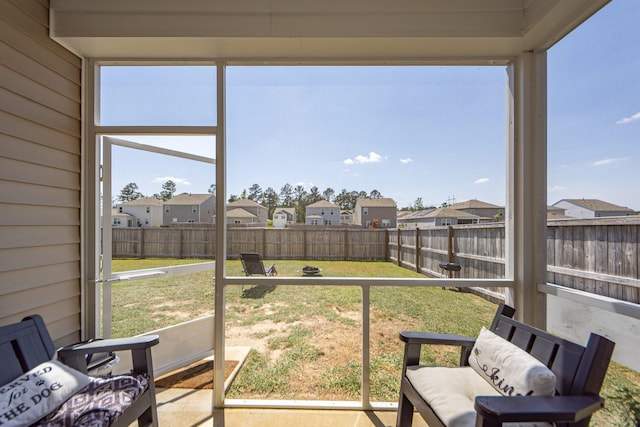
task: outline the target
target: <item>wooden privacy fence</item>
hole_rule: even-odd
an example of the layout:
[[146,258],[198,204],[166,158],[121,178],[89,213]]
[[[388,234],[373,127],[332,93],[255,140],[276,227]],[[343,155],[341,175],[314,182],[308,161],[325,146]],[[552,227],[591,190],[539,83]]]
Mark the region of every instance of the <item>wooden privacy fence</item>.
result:
[[[547,228],[547,282],[634,303],[640,303],[640,216],[632,217],[604,218],[585,220],[565,220],[549,221]],[[460,272],[452,273],[453,277],[468,278],[505,278],[505,224],[497,223],[412,230],[389,230],[389,247],[390,261],[432,277],[447,277],[449,272],[440,267],[441,263],[452,262],[461,266]],[[488,288],[492,291],[502,293],[501,289]]]
[[548,225],[547,232],[547,281],[560,285],[635,303],[640,303],[639,295],[640,287],[639,273],[640,267],[640,216],[612,219],[560,221]]
[[[287,259],[318,260],[389,261],[432,277],[452,277],[486,279],[505,278],[505,228],[502,222],[409,230],[399,229],[352,229],[312,228],[272,229],[230,228],[227,232],[227,252],[229,258],[237,258],[240,252],[257,252],[268,260]],[[638,242],[640,237],[640,217],[635,217],[582,220],[562,220],[550,222],[547,228],[547,282],[635,303],[640,303],[640,251]],[[211,227],[191,227],[152,228],[113,228],[112,257],[144,258],[149,257],[188,258],[215,258],[215,229]],[[460,271],[452,272],[443,269],[440,265],[450,263],[461,265]],[[502,289],[489,289],[498,293]]]
[[[227,253],[229,258],[237,258],[241,252],[259,252],[264,259],[351,260],[368,261],[387,261],[387,234],[385,230],[309,228],[304,229],[230,228],[227,232]],[[212,226],[190,227],[152,228],[114,228],[112,236],[112,257],[117,258],[215,258],[215,230]]]
[[505,263],[504,246],[505,236],[503,224],[486,225],[461,226],[449,227],[438,227],[426,229],[400,230],[389,230],[390,260],[400,265],[423,273],[432,277],[445,277],[449,275],[447,270],[443,269],[440,264],[451,263],[458,264],[463,267],[454,277],[475,278],[505,278]]

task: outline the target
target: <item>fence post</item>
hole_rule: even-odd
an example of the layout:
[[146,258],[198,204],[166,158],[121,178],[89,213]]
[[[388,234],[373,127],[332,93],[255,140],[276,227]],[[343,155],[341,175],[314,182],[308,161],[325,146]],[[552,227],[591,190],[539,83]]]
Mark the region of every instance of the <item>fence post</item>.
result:
[[268,255],[266,253],[266,227],[262,229],[262,249],[261,251],[263,258],[267,259],[268,257]]
[[[448,263],[453,263],[454,259],[453,250],[453,242],[454,232],[453,228],[450,224],[448,227],[448,246],[447,250],[448,256]],[[454,277],[454,273],[453,269],[448,271],[448,275],[449,279]]]
[[349,241],[348,237],[349,237],[348,233],[348,229],[345,228],[344,231],[344,237],[345,247],[344,251],[345,257],[344,255],[345,261],[347,261],[349,260]]
[[[390,257],[389,242],[389,229],[385,229],[385,238],[384,242],[385,248],[385,261],[389,261]],[[399,233],[399,228],[397,228],[397,229]]]
[[303,230],[303,257],[306,261],[307,257],[307,230],[305,227]]
[[397,238],[397,253],[398,251],[397,258],[397,265],[400,266],[401,266],[401,231],[402,230],[398,229]]
[[421,234],[420,232],[420,228],[416,228],[415,239],[416,239],[415,250],[415,260],[416,272],[420,272],[421,267],[420,262],[421,258],[420,253],[421,244],[420,243],[420,238]]
[[140,230],[140,242],[139,257],[140,259],[144,259],[144,251],[145,233],[145,229],[141,227]]

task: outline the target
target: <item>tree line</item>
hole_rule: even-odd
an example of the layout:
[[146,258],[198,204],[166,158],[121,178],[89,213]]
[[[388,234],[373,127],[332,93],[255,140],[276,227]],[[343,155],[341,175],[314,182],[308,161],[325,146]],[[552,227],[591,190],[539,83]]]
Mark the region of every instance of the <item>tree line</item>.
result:
[[[245,190],[239,195],[230,195],[228,203],[243,199],[249,199],[267,207],[270,219],[277,207],[295,208],[298,221],[304,222],[304,217],[307,206],[321,200],[326,200],[339,206],[341,210],[354,210],[357,198],[379,198],[383,197],[379,191],[374,189],[369,192],[363,191],[349,191],[343,188],[337,195],[334,189],[328,188],[321,192],[317,186],[313,186],[308,190],[302,185],[293,186],[287,183],[277,192],[271,187],[264,189],[257,183]],[[139,190],[138,184],[132,182],[123,187],[116,199],[117,203],[124,203],[145,197]],[[171,180],[163,182],[160,193],[154,193],[152,197],[162,201],[166,201],[172,198],[176,192],[176,184]],[[215,183],[209,187],[208,193],[215,194]]]
[[[363,191],[350,191],[344,188],[338,193],[330,187],[321,192],[317,186],[313,186],[308,190],[302,185],[293,186],[288,183],[284,184],[277,193],[271,186],[264,189],[257,182],[248,189],[244,189],[240,195],[231,194],[228,200],[229,203],[243,199],[249,199],[266,207],[270,219],[277,207],[295,208],[298,222],[304,222],[306,207],[321,200],[325,200],[339,206],[341,210],[354,210],[358,198],[380,198],[384,197],[378,190],[374,189],[369,192]],[[117,202],[124,203],[144,197],[137,184],[132,182],[126,185],[116,198]],[[152,197],[164,201],[171,199],[176,191],[176,184],[171,180],[167,180],[162,184],[160,193],[154,193]],[[403,208],[407,210],[421,210],[434,207],[424,207],[422,198],[418,197],[412,206]],[[212,194],[216,194],[215,184],[211,184],[207,191]],[[442,206],[448,205],[444,202]]]
[[278,193],[271,187],[264,189],[257,183],[251,186],[247,191],[246,189],[239,195],[231,194],[227,202],[232,202],[243,199],[249,199],[266,207],[270,218],[277,207],[295,208],[297,221],[304,223],[305,217],[306,207],[321,200],[325,200],[339,206],[341,210],[354,210],[357,198],[383,198],[382,194],[377,190],[373,190],[368,193],[365,191],[350,191],[343,189],[338,193],[333,189],[329,187],[321,192],[317,186],[313,186],[308,190],[302,185],[291,186],[288,182],[281,187]]
[[[132,182],[125,185],[118,196],[115,197],[114,204],[118,203],[125,203],[145,197],[147,197],[140,192],[137,183]],[[154,193],[151,197],[155,198],[162,201],[166,201],[172,198],[176,192],[177,188],[175,182],[171,180],[167,180],[162,184],[160,193]],[[215,194],[215,186],[213,183],[208,190],[209,193]]]

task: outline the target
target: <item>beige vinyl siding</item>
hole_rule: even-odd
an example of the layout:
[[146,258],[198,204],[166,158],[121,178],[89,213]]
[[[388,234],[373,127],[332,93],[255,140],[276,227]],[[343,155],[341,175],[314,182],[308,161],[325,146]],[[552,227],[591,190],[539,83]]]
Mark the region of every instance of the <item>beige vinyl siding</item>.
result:
[[0,128],[0,324],[18,321],[26,315],[37,313],[43,316],[56,343],[62,345],[80,339],[81,317],[80,203],[81,193],[81,103],[81,60],[48,37],[48,2],[44,0],[2,0],[0,7]]

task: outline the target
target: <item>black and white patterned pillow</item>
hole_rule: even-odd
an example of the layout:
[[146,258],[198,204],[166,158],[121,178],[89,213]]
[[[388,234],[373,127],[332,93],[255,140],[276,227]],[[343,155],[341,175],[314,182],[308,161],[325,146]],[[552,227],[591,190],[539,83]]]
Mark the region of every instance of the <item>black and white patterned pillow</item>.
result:
[[92,377],[88,385],[66,401],[58,410],[38,422],[35,426],[41,427],[92,426],[107,426],[114,422],[148,387],[148,378],[143,375],[132,376],[124,375],[111,377]]

